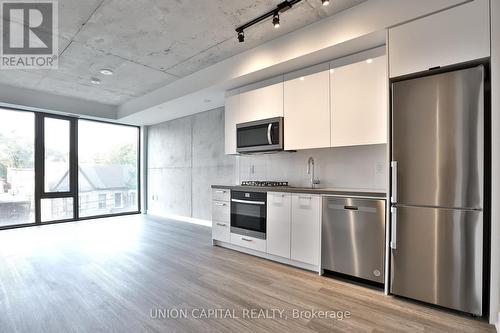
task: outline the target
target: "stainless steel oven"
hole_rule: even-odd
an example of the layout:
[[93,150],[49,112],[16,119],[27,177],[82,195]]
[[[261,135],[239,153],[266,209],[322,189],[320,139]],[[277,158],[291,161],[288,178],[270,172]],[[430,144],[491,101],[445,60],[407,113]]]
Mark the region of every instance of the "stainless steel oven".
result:
[[231,225],[230,232],[238,234],[262,239],[266,239],[266,222],[267,192],[261,192],[231,191]]
[[237,152],[242,153],[272,151],[283,150],[283,117],[277,117],[275,118],[267,119],[238,124],[236,129],[237,139]]

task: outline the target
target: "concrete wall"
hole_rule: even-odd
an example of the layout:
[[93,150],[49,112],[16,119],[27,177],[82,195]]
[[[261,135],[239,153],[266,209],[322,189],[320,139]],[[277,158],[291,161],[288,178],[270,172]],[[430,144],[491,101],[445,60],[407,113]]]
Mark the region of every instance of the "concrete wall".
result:
[[163,215],[177,215],[205,219],[210,219],[210,185],[216,183],[233,183],[235,176],[235,157],[224,155],[224,118],[223,107],[210,111],[201,113],[188,117],[178,119],[149,127],[148,137],[148,213]]
[[492,224],[491,257],[491,284],[490,323],[497,323],[497,331],[500,332],[500,294],[500,1],[496,0],[491,0],[491,7],[492,31],[491,39],[492,43],[491,55],[492,103],[492,180],[491,184],[492,188],[492,215],[491,220]]
[[243,156],[224,156],[224,112],[222,107],[213,110],[174,120],[149,127],[147,136],[148,154],[148,173],[147,177],[148,191],[147,201],[148,213],[165,216],[181,216],[209,220],[211,216],[211,184],[237,184],[242,180],[288,180],[293,186],[304,186],[308,184],[308,176],[306,172],[306,163],[309,156],[313,156],[316,161],[316,174],[323,186],[348,187],[378,189],[385,186],[385,145],[363,146],[358,147],[311,150],[301,152]]

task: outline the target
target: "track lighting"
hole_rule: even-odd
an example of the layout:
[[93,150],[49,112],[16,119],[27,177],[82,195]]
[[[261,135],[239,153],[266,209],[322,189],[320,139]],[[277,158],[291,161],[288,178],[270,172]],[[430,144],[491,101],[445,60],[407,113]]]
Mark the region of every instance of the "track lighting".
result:
[[273,17],[273,21],[272,21],[274,28],[279,28],[280,26],[280,22],[279,13],[276,12]]
[[[260,22],[273,17],[272,22],[275,28],[280,28],[280,19],[279,14],[284,12],[290,9],[295,5],[303,0],[286,0],[276,6],[276,8],[250,21],[245,24],[240,26],[235,29],[237,33],[238,39],[240,43],[244,42],[244,30]],[[330,1],[331,0],[321,0],[324,7],[325,6],[329,5]]]

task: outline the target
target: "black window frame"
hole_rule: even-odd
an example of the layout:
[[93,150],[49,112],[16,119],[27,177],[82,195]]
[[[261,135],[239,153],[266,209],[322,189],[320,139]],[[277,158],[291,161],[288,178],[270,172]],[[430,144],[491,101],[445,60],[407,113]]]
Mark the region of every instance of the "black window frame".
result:
[[[116,122],[93,119],[81,116],[64,115],[3,106],[0,109],[15,111],[30,112],[34,114],[35,123],[34,130],[34,165],[35,181],[34,200],[35,222],[29,223],[0,226],[0,230],[11,229],[60,223],[82,221],[101,218],[140,214],[141,212],[141,200],[142,196],[141,177],[141,157],[142,151],[141,140],[142,130],[140,126],[120,123]],[[78,157],[78,120],[83,120],[114,125],[125,126],[137,128],[137,210],[132,211],[81,217],[79,215],[79,200],[80,202],[78,177],[79,172]],[[69,176],[70,190],[66,192],[46,192],[44,187],[45,185],[45,146],[44,130],[45,118],[52,118],[70,120],[70,159]],[[45,222],[41,222],[41,203],[42,199],[56,199],[59,198],[73,198],[73,218],[49,221]]]

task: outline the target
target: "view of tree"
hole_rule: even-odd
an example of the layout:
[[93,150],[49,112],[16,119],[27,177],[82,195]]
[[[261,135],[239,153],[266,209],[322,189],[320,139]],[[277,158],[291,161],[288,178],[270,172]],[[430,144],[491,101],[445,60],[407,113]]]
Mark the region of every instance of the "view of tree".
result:
[[135,166],[137,163],[137,152],[136,147],[132,144],[128,144],[124,145],[116,146],[113,149],[106,153],[98,153],[84,160],[80,160],[81,163],[106,164],[125,165],[131,165]]
[[26,142],[25,138],[15,137],[7,137],[1,134],[0,135],[0,177],[5,178],[6,176],[7,168],[34,168],[33,149],[33,142]]

